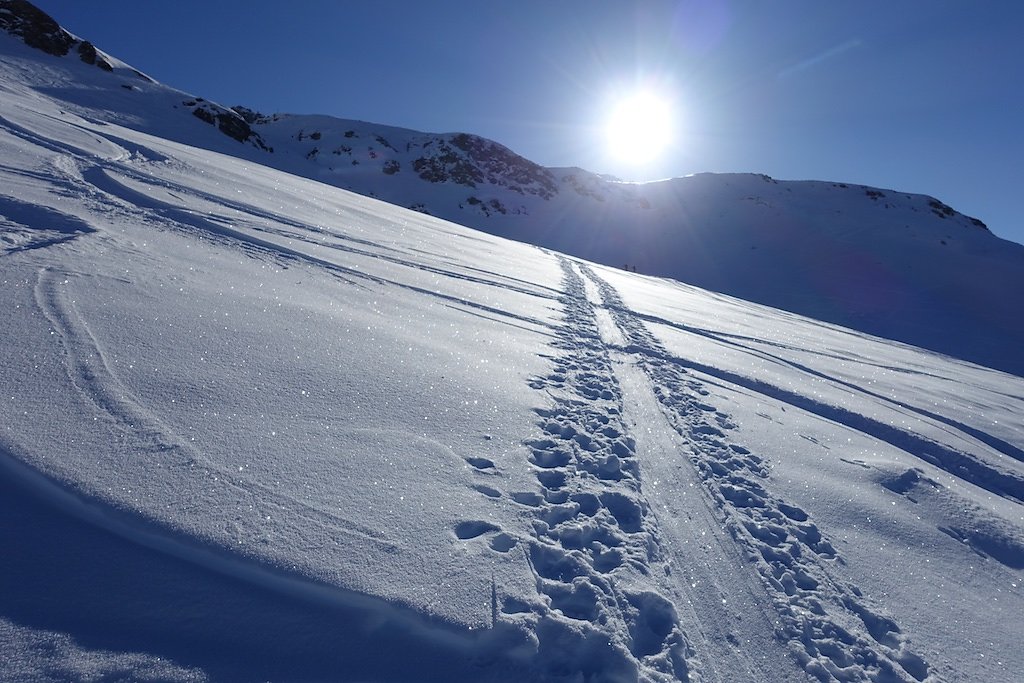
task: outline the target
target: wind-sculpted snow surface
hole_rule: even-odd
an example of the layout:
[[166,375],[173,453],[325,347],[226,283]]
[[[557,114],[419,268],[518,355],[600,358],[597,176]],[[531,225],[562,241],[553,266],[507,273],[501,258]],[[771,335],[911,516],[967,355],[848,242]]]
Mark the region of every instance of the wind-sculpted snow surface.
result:
[[[980,220],[963,215],[934,197],[841,182],[777,180],[762,174],[702,174],[648,183],[624,182],[577,168],[547,168],[523,158],[498,143],[465,133],[434,134],[323,115],[260,114],[241,106],[230,108],[152,81],[129,66],[68,35],[57,23],[20,0],[0,1],[0,51],[8,85],[33,91],[88,120],[121,124],[155,136],[233,156],[249,164],[264,165],[482,230],[616,267],[624,265],[650,275],[664,276],[1023,375],[1024,316],[1018,300],[1004,293],[1024,290],[1024,246],[996,238]],[[78,53],[57,57],[76,44]]]
[[[134,118],[105,110],[166,91],[114,63],[114,74],[56,56],[39,63],[18,40],[0,78],[0,483],[0,680],[601,682],[1016,681],[1024,668],[1021,573],[1024,568],[1024,389],[1019,378],[669,281],[628,274],[498,238],[206,149],[225,136],[191,116],[164,117],[151,102]],[[67,63],[93,77],[74,107],[51,96],[67,86]],[[132,79],[113,98],[99,78]]]
[[[960,680],[963,658],[975,658],[993,666],[984,678],[1013,677],[1006,655],[1016,649],[999,628],[983,627],[970,617],[981,594],[963,594],[928,569],[937,551],[962,566],[962,573],[1014,596],[982,601],[1017,625],[1020,618],[1003,611],[1005,598],[1017,605],[1024,537],[1018,484],[1021,476],[1019,411],[1024,393],[1016,378],[978,369],[811,321],[765,318],[747,303],[722,298],[710,307],[700,291],[675,284],[675,295],[667,295],[655,280],[637,281],[608,270],[603,278],[588,270],[615,325],[614,343],[643,368],[666,414],[687,446],[688,455],[732,535],[747,552],[780,613],[779,630],[809,671],[824,680]],[[970,623],[973,643],[986,642],[982,653],[975,647],[933,649],[926,644],[937,637],[955,638]],[[925,617],[921,606],[936,601],[958,616],[951,620]],[[955,577],[958,570],[945,569],[938,576]],[[628,293],[626,301],[610,281]]]
[[790,645],[807,672],[824,681],[924,681],[930,676],[927,663],[908,648],[899,627],[876,609],[857,586],[845,583],[830,566],[842,561],[835,548],[805,511],[771,493],[769,473],[763,460],[728,435],[735,427],[728,415],[707,402],[708,390],[683,368],[667,359],[665,350],[638,319],[625,306],[615,290],[586,266],[583,271],[596,285],[626,343],[625,351],[639,356],[656,395],[691,450],[688,457],[697,470],[733,537],[743,546],[762,577],[779,612],[778,636]]

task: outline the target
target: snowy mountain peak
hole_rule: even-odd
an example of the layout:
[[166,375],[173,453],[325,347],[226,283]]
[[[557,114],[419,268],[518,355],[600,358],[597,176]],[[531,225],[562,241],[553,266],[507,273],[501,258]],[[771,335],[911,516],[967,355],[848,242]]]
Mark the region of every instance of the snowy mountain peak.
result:
[[[933,198],[840,183],[778,181],[754,174],[700,175],[641,185],[621,183],[578,169],[543,169],[486,140],[458,134],[433,135],[340,119],[231,110],[139,77],[111,56],[109,73],[68,54],[53,56],[0,34],[0,585],[0,681],[29,681],[590,683],[940,683],[956,681],[1019,682],[1024,666],[1024,378],[990,368],[1021,368],[1021,253]],[[610,266],[489,234],[328,185],[351,183],[519,237],[612,261]],[[953,357],[751,302],[759,297],[930,342]],[[684,280],[752,294],[744,300],[687,284]],[[236,134],[235,115],[267,144]]]
[[[60,93],[65,106],[86,116],[104,118],[164,138],[220,152],[485,231],[644,274],[665,277],[1024,375],[1024,312],[1009,292],[1024,291],[1024,247],[994,237],[980,220],[963,215],[934,197],[839,182],[777,180],[763,174],[702,174],[641,184],[624,182],[578,168],[545,168],[493,141],[466,133],[431,133],[322,115],[263,114],[242,106],[230,108],[138,77],[139,72],[103,52],[96,55],[113,70],[109,74],[72,58],[72,47],[85,45],[27,2],[4,0],[2,22],[16,40],[65,54],[60,75],[52,61],[37,86],[53,96],[46,83],[65,77],[79,84]],[[9,67],[19,69],[21,83],[35,83],[38,59],[9,45]]]

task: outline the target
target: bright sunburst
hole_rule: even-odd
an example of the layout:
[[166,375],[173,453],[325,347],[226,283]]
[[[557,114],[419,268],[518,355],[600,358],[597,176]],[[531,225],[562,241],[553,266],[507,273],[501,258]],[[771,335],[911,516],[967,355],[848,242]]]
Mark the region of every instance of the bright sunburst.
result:
[[651,162],[659,156],[672,141],[674,126],[672,107],[667,99],[653,92],[645,90],[633,93],[617,101],[614,105],[605,126],[605,134],[609,153],[618,160],[635,165],[640,165]]

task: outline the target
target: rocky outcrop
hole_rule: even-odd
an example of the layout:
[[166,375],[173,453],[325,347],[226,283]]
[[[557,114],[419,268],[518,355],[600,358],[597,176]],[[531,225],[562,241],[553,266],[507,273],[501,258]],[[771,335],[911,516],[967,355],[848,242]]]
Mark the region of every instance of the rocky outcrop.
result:
[[239,142],[251,144],[260,149],[270,152],[274,150],[266,145],[261,136],[253,130],[245,117],[234,109],[230,109],[214,103],[206,101],[200,98],[183,101],[184,106],[191,108],[194,116],[205,122],[215,126],[223,133]]
[[485,175],[489,183],[504,186],[519,193],[536,195],[549,199],[558,192],[555,178],[549,170],[516,154],[502,145],[478,136],[461,133],[451,137],[451,144],[466,153],[475,166]]
[[231,107],[231,110],[238,114],[247,123],[251,125],[271,123],[279,119],[279,115],[265,115],[259,112],[240,105]]
[[507,188],[520,194],[534,195],[549,199],[558,193],[556,180],[549,170],[518,155],[502,145],[478,136],[460,133],[447,137],[435,138],[422,144],[423,155],[413,161],[413,169],[421,178],[430,182],[452,182],[470,187],[485,183]]
[[65,56],[78,41],[60,26],[52,17],[25,0],[0,0],[0,27],[15,36],[19,37],[29,46],[43,51],[55,56]]
[[[21,39],[29,46],[59,57],[66,57],[74,49],[81,61],[110,73],[114,70],[110,60],[89,41],[78,39],[61,27],[52,17],[25,0],[0,0],[0,28]],[[231,109],[196,98],[183,102],[191,109],[194,116],[212,125],[226,135],[240,142],[247,143],[266,151],[273,151],[251,127],[252,123],[269,120],[256,112],[243,108]],[[137,71],[133,72],[142,79],[152,82],[148,77]],[[128,85],[122,86],[131,89]]]
[[82,61],[88,64],[97,66],[106,71],[112,71],[113,67],[108,60],[103,57],[89,41],[80,41],[65,30],[50,16],[25,0],[0,0],[0,27],[12,35],[20,38],[29,46],[55,56],[65,57],[77,44],[77,52]]
[[109,62],[99,55],[95,47],[88,41],[82,41],[78,46],[77,51],[82,61],[88,64],[95,65],[104,70],[109,72],[113,72],[113,67]]

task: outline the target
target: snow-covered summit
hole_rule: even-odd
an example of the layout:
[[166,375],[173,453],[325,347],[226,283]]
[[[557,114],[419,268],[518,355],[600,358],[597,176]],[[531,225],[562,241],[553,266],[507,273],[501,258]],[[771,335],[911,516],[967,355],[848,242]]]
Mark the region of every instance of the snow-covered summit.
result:
[[[1017,681],[1023,668],[1024,594],[1024,381],[1020,377],[670,280],[640,275],[468,228],[256,163],[273,155],[193,115],[192,97],[119,70],[40,52],[5,34],[0,43],[0,511],[0,679],[15,681],[406,681],[590,683]],[[798,187],[751,176],[685,178],[688,193],[753,196],[728,212],[834,193],[869,207],[895,198],[819,183]],[[475,143],[450,136],[451,154],[468,159]],[[893,215],[930,211],[928,200],[912,198]],[[396,149],[400,132],[377,131]],[[586,190],[590,175],[568,170]],[[464,189],[450,179],[430,186]]]
[[106,74],[75,59],[71,45],[86,46],[23,0],[4,0],[4,25],[15,38],[44,47],[57,42],[68,56],[41,65],[23,49],[9,55],[9,69],[26,59],[22,82],[41,88],[84,115],[122,122],[152,134],[242,158],[482,230],[650,275],[667,277],[1024,375],[1024,306],[1014,293],[1024,291],[1024,246],[994,237],[980,220],[965,216],[933,197],[840,182],[784,181],[757,174],[704,174],[644,184],[626,183],[580,169],[543,167],[494,142],[466,133],[433,134],[322,115],[262,114],[238,105],[231,108],[139,78],[138,72],[100,52],[101,64],[114,65]]
[[1024,305],[1010,293],[1024,290],[1024,246],[994,237],[981,221],[961,214],[934,197],[839,182],[780,181],[761,174],[704,174],[643,184],[619,182],[581,169],[544,168],[484,139],[466,135],[431,135],[324,117],[280,116],[252,126],[275,150],[269,165],[492,233],[551,248],[602,263],[681,281],[1023,374]]

